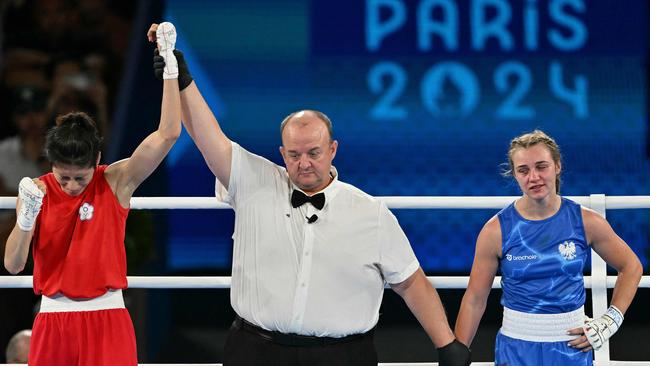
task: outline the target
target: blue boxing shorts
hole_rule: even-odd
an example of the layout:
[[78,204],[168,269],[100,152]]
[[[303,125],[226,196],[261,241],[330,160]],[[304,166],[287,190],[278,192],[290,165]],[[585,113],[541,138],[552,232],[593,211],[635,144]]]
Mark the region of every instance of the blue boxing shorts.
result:
[[497,335],[495,349],[495,366],[593,366],[593,351],[583,352],[568,345],[569,341],[576,337],[566,333],[567,330],[579,327],[584,323],[584,308],[582,307],[566,313],[545,314],[525,313],[504,307],[502,326]]
[[495,349],[495,366],[546,366],[550,365],[557,366],[593,366],[593,351],[583,352],[567,345],[568,341],[548,342],[535,342],[512,338],[504,335],[500,331],[497,335]]

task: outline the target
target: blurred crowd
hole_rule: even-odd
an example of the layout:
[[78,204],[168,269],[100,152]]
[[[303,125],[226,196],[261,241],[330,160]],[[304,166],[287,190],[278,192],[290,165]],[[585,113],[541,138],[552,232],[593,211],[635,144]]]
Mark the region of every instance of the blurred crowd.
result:
[[[112,111],[121,77],[131,31],[131,26],[137,2],[98,0],[0,0],[0,120],[0,196],[15,196],[20,179],[25,176],[37,177],[51,169],[43,155],[44,134],[58,115],[77,110],[84,111],[93,117],[105,138],[104,147],[110,139]],[[1,210],[0,215],[0,248],[4,254],[4,243],[15,222],[15,214],[9,210]],[[17,329],[18,324],[4,321],[0,329],[0,344],[4,344]],[[14,306],[17,300],[6,297],[0,308]],[[29,267],[23,274],[31,274]]]
[[[134,6],[133,2],[96,0],[6,0],[0,2],[2,24],[0,60],[0,100],[2,104],[0,117],[4,121],[0,130],[0,196],[16,195],[19,181],[23,176],[36,177],[50,169],[42,154],[45,131],[53,124],[56,116],[75,110],[85,111],[96,120],[105,139],[110,139],[112,105],[115,98],[128,41]],[[0,238],[3,243],[13,225],[14,217],[3,211],[0,224]]]

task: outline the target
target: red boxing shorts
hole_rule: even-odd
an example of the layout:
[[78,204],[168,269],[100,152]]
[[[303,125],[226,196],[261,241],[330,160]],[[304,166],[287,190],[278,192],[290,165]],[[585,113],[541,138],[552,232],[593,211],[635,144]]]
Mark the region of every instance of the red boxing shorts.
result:
[[59,309],[49,312],[43,309],[36,317],[33,328],[29,356],[29,366],[137,366],[137,352],[135,334],[131,318],[126,308],[115,308],[99,310],[79,311],[63,311]]

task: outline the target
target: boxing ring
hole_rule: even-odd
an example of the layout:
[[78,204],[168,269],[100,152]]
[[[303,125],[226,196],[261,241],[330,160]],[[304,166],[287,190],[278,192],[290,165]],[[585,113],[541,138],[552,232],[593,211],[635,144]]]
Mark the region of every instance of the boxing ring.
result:
[[[382,200],[392,209],[501,209],[520,196],[482,197],[412,197],[376,197]],[[200,276],[194,277],[164,277],[128,276],[129,288],[158,289],[230,289],[231,277]],[[214,197],[134,197],[131,201],[131,209],[230,209],[230,206],[220,202]],[[614,288],[617,276],[607,276],[606,264],[599,256],[592,252],[591,275],[584,278],[586,288],[591,288],[591,300],[594,314],[603,314],[608,308],[607,288]],[[566,197],[594,210],[605,216],[606,210],[619,209],[650,209],[650,196],[607,196],[600,194],[593,194],[589,196],[568,196]],[[601,349],[595,352],[595,366],[650,366],[650,361],[618,361],[610,359],[609,343],[605,343]],[[427,278],[437,289],[466,289],[469,280],[469,276],[436,276]],[[32,288],[32,276],[0,276],[0,288]],[[0,197],[0,209],[15,209],[16,197]],[[379,363],[383,366],[434,366],[438,363]],[[221,364],[140,364],[144,366],[217,366]],[[639,287],[641,291],[650,287],[650,276],[643,276]],[[500,288],[500,277],[496,276],[491,288]],[[473,362],[472,365],[482,366],[493,365],[493,362]]]

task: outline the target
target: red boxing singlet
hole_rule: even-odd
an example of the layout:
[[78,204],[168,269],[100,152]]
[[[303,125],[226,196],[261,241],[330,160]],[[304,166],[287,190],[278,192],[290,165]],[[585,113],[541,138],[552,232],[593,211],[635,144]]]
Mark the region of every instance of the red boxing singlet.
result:
[[64,192],[52,172],[39,178],[48,186],[41,211],[37,219],[33,239],[34,274],[33,279],[34,293],[51,296],[59,292],[70,298],[93,298],[103,295],[109,289],[123,289],[127,287],[126,270],[126,258],[124,242],[126,218],[130,209],[121,206],[104,176],[107,166],[101,165],[96,168],[90,183],[79,196],[71,196]]

